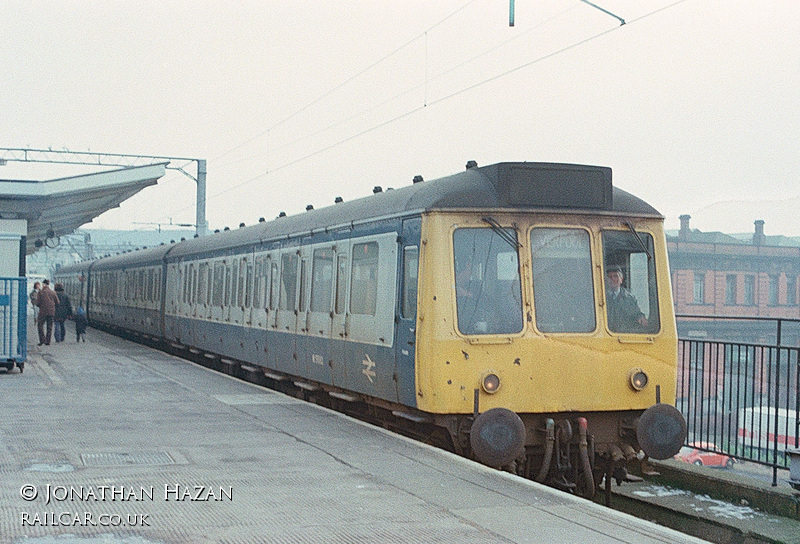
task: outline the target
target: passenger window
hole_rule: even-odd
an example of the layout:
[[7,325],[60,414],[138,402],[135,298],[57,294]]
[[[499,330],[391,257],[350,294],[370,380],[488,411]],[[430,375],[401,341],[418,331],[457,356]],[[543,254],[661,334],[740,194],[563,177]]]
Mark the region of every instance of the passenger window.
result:
[[653,236],[644,232],[607,230],[602,232],[605,273],[605,282],[608,327],[611,332],[632,333],[657,333],[660,329],[660,324],[654,253]]
[[350,285],[350,312],[354,314],[374,316],[376,314],[377,302],[378,257],[379,251],[377,242],[371,242],[353,245]]
[[229,306],[237,306],[237,284],[238,280],[239,272],[238,260],[234,257],[232,263],[232,268],[230,273],[231,277],[230,295],[229,302]]
[[282,255],[281,272],[281,283],[279,307],[280,310],[294,310],[296,302],[296,293],[299,258],[295,253]]
[[[194,265],[190,264],[188,268],[186,288],[185,295],[185,302],[191,305],[193,301],[192,300],[193,281],[194,273]],[[126,282],[127,284],[127,277]]]
[[497,230],[486,228],[460,228],[453,233],[456,301],[458,328],[463,334],[514,334],[523,330],[521,286],[515,229],[497,227]]
[[220,307],[223,305],[224,286],[225,274],[225,265],[221,262],[214,263],[214,277],[213,300],[213,305]]
[[300,287],[299,300],[299,312],[306,312],[307,286],[307,277],[308,259],[302,259],[301,262]]
[[254,284],[254,308],[259,309],[265,307],[268,301],[267,296],[269,281],[268,275],[270,270],[271,257],[261,257],[256,260],[256,276]]
[[278,263],[271,263],[271,271],[269,301],[269,308],[272,310],[276,309],[278,305]]
[[337,255],[337,264],[335,305],[334,310],[335,314],[340,315],[344,313],[346,305],[347,265],[347,255]]
[[417,303],[418,270],[419,266],[419,249],[415,246],[404,247],[403,258],[403,266],[401,314],[405,319],[412,319],[416,317]]
[[252,306],[253,282],[254,270],[252,260],[248,260],[246,268],[246,278],[245,291],[244,306],[248,308]]
[[237,305],[243,308],[246,304],[245,291],[249,277],[248,272],[248,264],[246,259],[242,257],[239,267],[239,276],[237,288]]
[[540,331],[550,333],[584,333],[593,331],[596,327],[596,319],[589,233],[582,229],[544,228],[534,228],[531,232],[532,263],[536,326]]
[[312,312],[324,312],[326,313],[330,311],[333,281],[333,260],[334,254],[332,249],[316,249],[313,255],[313,262],[312,279],[310,308]]
[[198,304],[205,305],[207,301],[206,297],[208,289],[208,263],[201,263],[199,266],[199,279],[198,300]]
[[[232,276],[232,265],[226,265],[225,268],[225,282],[223,300],[223,306],[229,306],[231,288]],[[225,264],[224,260],[222,264]]]

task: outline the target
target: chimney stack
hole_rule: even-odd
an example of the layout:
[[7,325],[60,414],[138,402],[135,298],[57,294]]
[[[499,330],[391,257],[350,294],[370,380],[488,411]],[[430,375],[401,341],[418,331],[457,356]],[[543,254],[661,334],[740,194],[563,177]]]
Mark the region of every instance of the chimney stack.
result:
[[765,245],[766,241],[766,237],[764,233],[764,220],[756,220],[754,223],[755,227],[755,231],[753,237],[753,245]]
[[691,231],[689,225],[689,221],[692,216],[685,214],[679,217],[681,224],[680,226],[679,237],[680,240],[688,240],[691,236]]

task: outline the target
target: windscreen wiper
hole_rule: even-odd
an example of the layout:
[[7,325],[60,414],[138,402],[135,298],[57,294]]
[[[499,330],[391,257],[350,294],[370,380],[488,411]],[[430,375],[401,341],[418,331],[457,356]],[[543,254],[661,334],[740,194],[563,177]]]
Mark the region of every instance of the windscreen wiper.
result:
[[513,249],[517,250],[522,247],[520,243],[505,229],[500,225],[497,221],[490,217],[483,217],[482,221],[486,222],[499,237],[510,245]]
[[648,260],[652,260],[652,256],[650,252],[643,241],[638,233],[634,228],[631,222],[625,221],[623,224],[628,227],[630,231],[635,237],[638,242],[645,253],[647,254]]

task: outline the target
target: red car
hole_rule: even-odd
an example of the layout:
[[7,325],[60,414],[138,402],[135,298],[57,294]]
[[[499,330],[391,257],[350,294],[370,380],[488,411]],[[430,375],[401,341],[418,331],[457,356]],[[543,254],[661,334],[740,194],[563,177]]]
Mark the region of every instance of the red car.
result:
[[696,465],[703,466],[732,468],[735,462],[734,458],[722,453],[709,452],[703,450],[712,450],[719,451],[720,449],[714,443],[698,442],[694,442],[682,448],[674,457],[675,459]]

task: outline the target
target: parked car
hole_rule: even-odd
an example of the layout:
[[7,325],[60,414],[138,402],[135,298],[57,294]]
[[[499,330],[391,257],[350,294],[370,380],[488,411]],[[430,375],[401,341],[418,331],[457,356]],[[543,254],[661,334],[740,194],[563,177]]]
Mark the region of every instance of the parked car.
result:
[[682,447],[680,451],[674,457],[675,459],[696,465],[701,466],[720,467],[731,468],[735,462],[734,458],[722,453],[716,453],[721,450],[716,444],[704,442],[693,442],[686,446]]

